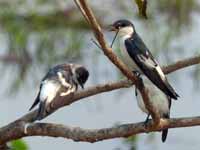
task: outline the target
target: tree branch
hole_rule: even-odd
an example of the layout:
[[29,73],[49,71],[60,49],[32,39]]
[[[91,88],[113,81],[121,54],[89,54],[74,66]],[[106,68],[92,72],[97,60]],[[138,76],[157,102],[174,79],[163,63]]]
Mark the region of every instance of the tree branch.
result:
[[193,57],[181,60],[176,62],[176,63],[166,66],[162,67],[163,70],[165,74],[167,74],[173,72],[177,70],[184,69],[182,68],[188,67],[193,65],[198,64],[200,63],[200,56],[196,56],[194,57]]
[[160,131],[166,128],[177,128],[184,127],[199,126],[200,124],[200,116],[196,117],[182,118],[166,119],[162,119],[160,124],[155,127],[156,128],[151,128],[153,122],[149,121],[147,125],[145,126],[143,122],[128,124],[124,124],[109,128],[95,129],[84,129],[77,127],[72,127],[64,125],[59,124],[43,123],[33,123],[28,125],[26,129],[26,133],[24,133],[25,126],[22,122],[9,130],[7,134],[3,134],[0,129],[0,144],[10,140],[11,136],[10,136],[12,133],[12,140],[14,139],[18,139],[23,137],[32,136],[44,136],[57,137],[61,137],[74,140],[75,141],[91,142],[92,143],[108,139],[110,139],[122,137],[127,137],[133,135],[142,133],[146,133],[154,131]]

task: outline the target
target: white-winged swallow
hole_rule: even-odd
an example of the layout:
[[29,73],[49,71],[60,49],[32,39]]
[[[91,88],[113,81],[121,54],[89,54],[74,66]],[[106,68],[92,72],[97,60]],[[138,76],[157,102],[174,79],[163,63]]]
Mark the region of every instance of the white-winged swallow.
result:
[[126,20],[118,20],[111,25],[111,27],[110,31],[115,31],[116,33],[116,37],[118,33],[121,42],[120,42],[122,58],[125,64],[133,71],[141,74],[145,74],[155,85],[167,95],[176,100],[179,96],[175,91],[168,81],[157,61],[156,61],[151,53],[140,37],[137,33],[134,26],[130,21]]
[[[39,92],[33,104],[29,110],[32,110],[39,102],[39,109],[36,120],[40,120],[44,118],[48,112],[49,107],[51,103],[58,94],[61,94],[58,96],[65,96],[78,90],[78,86],[84,88],[84,85],[87,80],[89,76],[89,72],[88,71],[84,66],[76,64],[60,64],[50,69],[46,75],[44,77],[41,82]],[[64,92],[60,93],[59,92],[61,88],[64,89]]]
[[[153,84],[149,79],[144,76],[140,76],[140,79],[142,79],[142,83],[146,90],[148,94],[149,100],[153,106],[158,112],[161,118],[164,118],[169,119],[170,117],[170,116],[171,98],[164,93]],[[150,115],[144,104],[144,102],[141,93],[139,92],[141,91],[136,88],[135,91],[137,102],[140,109],[148,115],[146,120],[145,122],[146,124]],[[163,131],[162,129],[162,142],[165,142],[167,137],[168,131],[168,129],[164,129]]]

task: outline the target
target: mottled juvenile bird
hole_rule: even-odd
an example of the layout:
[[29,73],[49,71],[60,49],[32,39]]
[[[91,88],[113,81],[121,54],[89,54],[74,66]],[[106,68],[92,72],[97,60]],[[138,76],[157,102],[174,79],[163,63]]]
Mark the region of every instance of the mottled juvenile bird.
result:
[[121,48],[120,48],[123,60],[126,65],[133,71],[141,74],[141,73],[146,75],[153,83],[167,95],[176,100],[179,96],[172,87],[169,83],[161,68],[155,59],[138,34],[137,34],[133,24],[130,21],[126,20],[118,20],[111,25],[111,31],[115,31],[117,36],[118,33],[121,40],[120,44]]
[[[164,93],[153,84],[149,79],[144,76],[141,76],[143,84],[148,94],[149,99],[154,108],[157,110],[161,118],[170,118],[170,112],[171,102],[171,98]],[[147,123],[150,114],[149,113],[144,104],[142,96],[139,90],[136,88],[135,92],[138,105],[140,109],[148,115],[146,121]],[[167,137],[168,131],[168,129],[164,129],[162,132],[162,142],[165,142]]]
[[[48,112],[49,107],[51,103],[57,95],[57,94],[61,94],[58,96],[65,96],[73,92],[77,91],[79,84],[84,89],[84,85],[87,80],[89,76],[89,72],[88,71],[84,66],[75,64],[60,64],[50,69],[43,79],[40,85],[40,89],[36,99],[35,100],[33,104],[29,110],[32,110],[39,102],[39,110],[37,116],[37,120],[39,120],[43,119]],[[59,92],[60,88],[64,89],[64,92],[60,93]]]

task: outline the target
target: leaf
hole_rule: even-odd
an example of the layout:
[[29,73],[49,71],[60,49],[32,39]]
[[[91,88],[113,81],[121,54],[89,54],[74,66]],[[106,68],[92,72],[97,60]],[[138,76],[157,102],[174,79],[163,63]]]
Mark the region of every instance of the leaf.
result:
[[147,19],[147,12],[146,14],[147,8],[147,0],[135,0],[136,3],[138,7],[139,13],[140,15]]
[[11,142],[11,149],[16,150],[28,150],[28,145],[24,142],[26,141],[24,141],[20,139],[21,140],[15,140]]
[[137,135],[134,135],[130,136],[124,140],[124,144],[125,144],[129,146],[130,150],[137,150],[138,136]]

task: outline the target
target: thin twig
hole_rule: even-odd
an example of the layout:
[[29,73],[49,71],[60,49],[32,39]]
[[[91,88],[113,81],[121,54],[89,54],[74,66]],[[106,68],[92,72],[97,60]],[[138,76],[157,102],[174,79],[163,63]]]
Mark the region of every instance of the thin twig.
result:
[[91,40],[98,48],[102,50],[102,49],[96,41],[92,38],[91,39]]
[[85,12],[82,8],[82,7],[79,2],[78,0],[74,0],[75,3],[78,8],[81,12],[87,22],[90,23],[90,22],[86,14],[85,13]]

